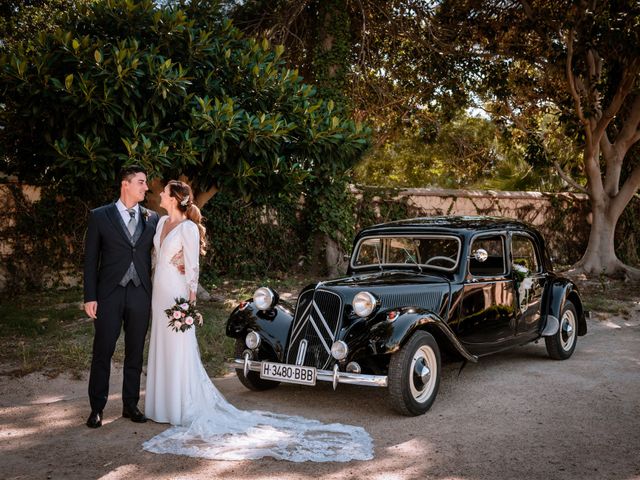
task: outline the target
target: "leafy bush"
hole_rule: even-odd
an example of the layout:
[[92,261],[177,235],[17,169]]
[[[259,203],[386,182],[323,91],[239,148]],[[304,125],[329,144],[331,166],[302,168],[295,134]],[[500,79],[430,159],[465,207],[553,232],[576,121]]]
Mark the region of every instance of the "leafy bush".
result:
[[209,242],[209,251],[202,261],[204,283],[216,283],[216,279],[221,276],[247,277],[273,275],[291,271],[305,256],[307,249],[302,226],[298,220],[299,210],[289,202],[282,202],[276,205],[264,206],[250,205],[221,192],[209,202],[203,212],[206,218],[207,235]]
[[271,198],[290,194],[297,198],[305,178],[314,176],[318,166],[328,165],[339,174],[346,171],[368,145],[368,130],[335,112],[333,102],[315,98],[315,87],[303,83],[297,71],[286,68],[282,56],[285,48],[245,36],[224,18],[214,1],[184,2],[183,6],[159,6],[151,0],[106,0],[86,5],[60,29],[39,34],[34,41],[12,44],[0,58],[0,141],[4,154],[0,169],[32,184],[72,185],[77,195],[110,187],[121,164],[137,162],[162,179],[186,176],[198,192],[228,190],[237,196]]

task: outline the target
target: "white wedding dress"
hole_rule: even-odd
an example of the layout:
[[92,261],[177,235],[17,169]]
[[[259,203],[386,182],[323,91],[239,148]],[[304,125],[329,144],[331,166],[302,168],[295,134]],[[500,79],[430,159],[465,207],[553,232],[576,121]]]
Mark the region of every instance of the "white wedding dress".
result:
[[188,298],[189,291],[197,291],[199,268],[199,230],[193,222],[186,220],[169,232],[160,245],[160,234],[168,217],[160,218],[154,240],[156,258],[152,299],[152,324],[146,386],[145,415],[156,422],[173,424],[171,428],[145,442],[142,448],[153,453],[167,453],[222,460],[238,460],[270,457],[297,462],[312,461],[316,462],[362,460],[374,458],[371,438],[363,428],[339,424],[324,424],[315,420],[260,411],[242,411],[229,404],[213,385],[201,362],[194,328],[178,333],[168,327],[168,319],[164,311],[174,304],[177,297]]

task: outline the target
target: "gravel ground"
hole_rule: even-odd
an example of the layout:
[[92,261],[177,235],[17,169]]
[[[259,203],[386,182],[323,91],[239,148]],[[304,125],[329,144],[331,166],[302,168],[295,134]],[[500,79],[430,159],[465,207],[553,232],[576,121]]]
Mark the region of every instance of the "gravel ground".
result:
[[628,318],[614,317],[590,320],[588,336],[580,337],[574,357],[564,362],[549,360],[542,342],[483,359],[477,364],[468,364],[459,374],[460,364],[445,365],[438,398],[428,414],[411,418],[398,416],[388,408],[385,390],[341,385],[335,393],[328,384],[316,387],[284,386],[268,392],[252,393],[243,388],[234,376],[214,379],[215,384],[236,407],[302,415],[324,421],[349,423],[365,427],[374,439],[375,457],[372,461],[343,463],[294,463],[272,460],[222,462],[148,453],[141,450],[141,442],[164,430],[166,426],[150,423],[139,425],[119,417],[121,373],[117,370],[112,376],[112,392],[102,429],[90,430],[83,425],[89,410],[85,382],[62,376],[52,379],[38,373],[21,378],[0,377],[0,478],[13,479],[244,479],[329,479],[362,478],[378,480],[415,479],[640,479],[640,306]]

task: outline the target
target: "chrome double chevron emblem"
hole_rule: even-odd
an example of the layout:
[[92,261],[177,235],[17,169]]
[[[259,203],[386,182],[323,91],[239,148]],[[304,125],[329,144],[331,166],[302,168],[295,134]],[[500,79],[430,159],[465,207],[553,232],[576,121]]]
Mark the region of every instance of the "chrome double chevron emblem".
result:
[[[313,299],[305,306],[303,311],[299,317],[300,321],[295,325],[290,338],[290,345],[295,345],[296,341],[300,341],[295,358],[295,362],[298,366],[303,364],[309,347],[308,341],[305,339],[299,340],[303,332],[307,331],[309,327],[313,328],[327,355],[330,356],[331,352],[331,346],[335,340],[336,333],[332,330],[328,322],[317,303],[314,295]],[[339,296],[332,292],[324,292]]]

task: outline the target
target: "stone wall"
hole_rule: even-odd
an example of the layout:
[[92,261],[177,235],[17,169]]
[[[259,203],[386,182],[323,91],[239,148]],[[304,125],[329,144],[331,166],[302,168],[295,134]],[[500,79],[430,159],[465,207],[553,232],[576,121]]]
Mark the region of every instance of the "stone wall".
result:
[[[532,192],[507,192],[464,190],[422,189],[388,190],[354,189],[353,193],[360,201],[360,212],[368,211],[368,217],[360,219],[363,225],[406,217],[444,215],[486,215],[516,218],[527,222],[539,228],[545,237],[554,262],[561,265],[568,265],[578,260],[586,245],[589,226],[587,220],[589,209],[588,200],[585,195],[561,193],[551,194]],[[47,269],[48,265],[53,266],[55,259],[40,258],[43,250],[29,247],[23,238],[15,238],[16,212],[24,212],[21,224],[38,221],[39,210],[30,207],[41,199],[41,191],[38,187],[21,186],[11,179],[0,178],[0,201],[4,208],[0,210],[0,291],[6,289],[11,274],[8,265],[27,276],[31,273],[36,276],[31,283],[45,287],[74,285],[79,283],[85,212],[77,216],[73,234],[64,234],[53,227],[47,231],[41,224],[33,237],[42,237],[37,242],[59,241],[68,247],[61,249],[74,261],[56,262],[60,266]],[[56,219],[59,225],[68,223],[69,219]],[[393,215],[383,214],[392,211],[394,206],[402,206],[395,209]],[[53,209],[63,208],[54,204]],[[22,242],[19,249],[16,242]]]

